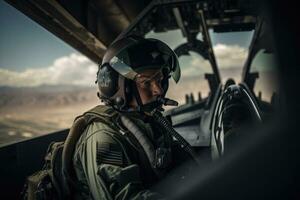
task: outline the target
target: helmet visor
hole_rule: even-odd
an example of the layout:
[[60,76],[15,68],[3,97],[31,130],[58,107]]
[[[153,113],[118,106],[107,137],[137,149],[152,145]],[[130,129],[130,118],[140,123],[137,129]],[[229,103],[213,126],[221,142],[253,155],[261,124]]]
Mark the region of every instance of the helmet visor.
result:
[[138,73],[148,69],[163,69],[167,68],[168,74],[172,76],[172,77],[176,83],[179,81],[181,74],[177,56],[174,51],[167,46],[167,45],[160,41],[155,39],[148,39],[148,42],[142,42],[137,44],[135,43],[128,46],[122,49],[111,59],[109,63],[111,67],[124,77],[129,79],[134,80]]

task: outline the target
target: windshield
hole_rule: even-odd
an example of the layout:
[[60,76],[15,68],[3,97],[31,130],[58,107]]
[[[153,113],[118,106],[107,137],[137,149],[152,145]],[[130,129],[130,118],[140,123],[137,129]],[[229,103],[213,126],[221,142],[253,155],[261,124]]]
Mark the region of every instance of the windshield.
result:
[[237,84],[238,83],[241,82],[242,71],[247,57],[250,43],[253,36],[253,31],[236,32],[222,33],[218,33],[211,31],[209,31],[213,47],[213,49],[216,59],[218,65],[219,71],[223,85],[229,78],[233,78]]
[[277,95],[279,91],[278,78],[278,63],[276,62],[276,58],[274,54],[275,53],[267,53],[264,48],[255,55],[250,67],[250,72],[253,73],[258,73],[258,77],[255,83],[253,90],[255,94],[258,98],[267,102],[272,102],[272,98],[277,92]]
[[97,65],[77,51],[70,47],[37,24],[6,3],[2,1],[0,3],[0,76],[0,145],[3,145],[69,128],[72,124],[75,117],[98,103],[94,81],[96,79]]

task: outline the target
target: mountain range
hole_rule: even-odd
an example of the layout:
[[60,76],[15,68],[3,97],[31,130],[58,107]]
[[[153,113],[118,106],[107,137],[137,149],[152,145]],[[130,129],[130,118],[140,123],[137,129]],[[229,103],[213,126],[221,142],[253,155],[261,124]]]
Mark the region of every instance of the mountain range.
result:
[[0,86],[0,110],[6,110],[15,107],[29,107],[60,106],[64,106],[74,104],[89,102],[94,101],[95,103],[98,99],[96,95],[97,91],[97,87],[90,87],[67,85],[43,85],[35,87],[20,87]]

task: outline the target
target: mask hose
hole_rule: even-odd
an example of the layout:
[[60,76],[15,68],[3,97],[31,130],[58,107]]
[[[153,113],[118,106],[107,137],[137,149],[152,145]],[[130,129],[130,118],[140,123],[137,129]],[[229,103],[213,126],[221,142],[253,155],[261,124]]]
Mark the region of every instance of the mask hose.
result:
[[163,167],[162,162],[163,164],[166,160],[158,155],[160,148],[156,149],[154,147],[151,142],[147,137],[134,122],[133,122],[127,117],[123,115],[121,117],[121,121],[124,127],[126,127],[128,131],[132,134],[139,143],[143,149],[145,153],[153,171],[158,177],[162,177],[163,176],[163,172],[161,167]]
[[172,136],[179,141],[180,144],[184,151],[185,150],[199,166],[201,163],[196,153],[192,148],[190,144],[178,133],[176,132],[169,122],[169,121],[166,120],[160,112],[155,109],[150,114],[154,119],[157,122]]
[[122,123],[131,133],[138,141],[143,148],[147,156],[149,161],[152,166],[155,166],[155,150],[149,139],[147,137],[140,129],[137,125],[132,122],[129,118],[123,115],[121,115],[121,121]]

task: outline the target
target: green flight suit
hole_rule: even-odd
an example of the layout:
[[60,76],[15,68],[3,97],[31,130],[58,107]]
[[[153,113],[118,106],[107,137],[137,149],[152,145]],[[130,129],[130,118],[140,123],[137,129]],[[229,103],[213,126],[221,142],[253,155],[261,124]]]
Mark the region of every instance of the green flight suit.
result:
[[[107,115],[108,123],[100,120],[92,122],[85,130],[77,143],[73,159],[73,163],[80,188],[76,196],[80,199],[92,199],[103,200],[118,199],[122,200],[129,199],[162,199],[161,195],[147,189],[159,181],[173,166],[174,162],[169,165],[159,176],[155,174],[138,143],[133,138],[129,139],[130,133],[123,135],[110,117],[118,115],[116,112],[109,112],[114,114]],[[172,138],[166,134],[164,134],[159,127],[155,127],[151,121],[145,123],[139,115],[127,115],[150,139],[155,147],[158,145],[169,146],[173,144]],[[106,113],[111,108],[104,106],[98,106],[92,112],[101,112]]]

